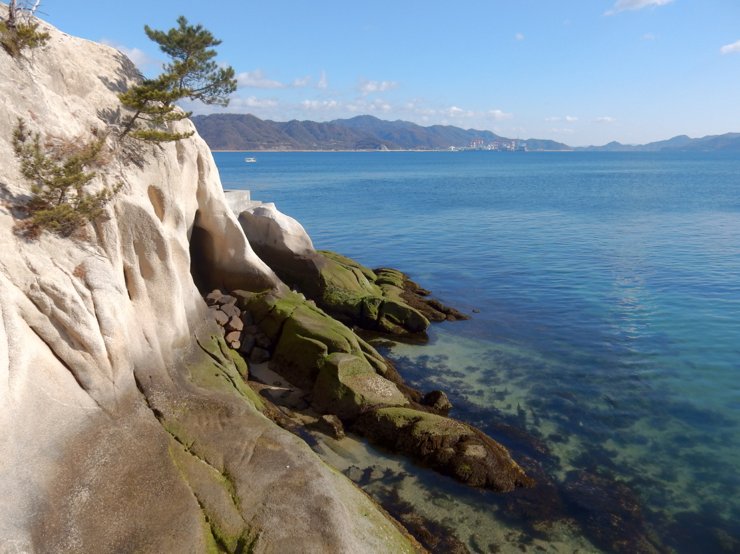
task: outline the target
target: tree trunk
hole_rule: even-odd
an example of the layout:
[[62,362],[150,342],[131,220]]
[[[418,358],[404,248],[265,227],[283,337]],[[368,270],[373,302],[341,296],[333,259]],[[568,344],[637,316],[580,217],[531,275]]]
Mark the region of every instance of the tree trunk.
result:
[[6,25],[9,29],[14,29],[16,25],[16,15],[17,9],[16,0],[10,0],[8,8],[8,16],[7,20]]

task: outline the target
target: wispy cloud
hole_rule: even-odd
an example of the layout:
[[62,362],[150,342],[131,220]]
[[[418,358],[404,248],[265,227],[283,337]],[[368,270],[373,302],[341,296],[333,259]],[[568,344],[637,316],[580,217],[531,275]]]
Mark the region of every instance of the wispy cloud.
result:
[[[310,75],[296,78],[289,83],[268,78],[266,74],[260,69],[255,69],[257,70],[239,73],[236,77],[238,86],[242,88],[273,89],[306,88],[310,86],[313,80]],[[321,86],[321,81],[319,81],[318,88],[326,88]],[[322,74],[322,80],[326,77]]]
[[330,111],[340,107],[340,103],[337,100],[332,99],[328,100],[304,100],[300,103],[301,107],[307,110],[314,111]]
[[525,35],[522,33],[516,33],[514,37],[516,41],[521,41],[525,40]]
[[616,118],[609,116],[602,116],[597,118],[594,120],[598,123],[611,124],[616,122]]
[[575,129],[568,127],[566,128],[554,128],[550,129],[551,132],[555,134],[562,135],[571,135],[575,133]]
[[358,86],[358,90],[364,95],[375,93],[384,92],[398,87],[398,83],[393,81],[376,81],[362,80]]
[[317,84],[317,88],[322,89],[327,89],[329,85],[328,86],[328,81],[327,77],[326,72],[322,70],[319,80]]
[[237,76],[237,82],[239,87],[246,88],[275,89],[286,88],[287,85],[278,81],[270,79],[266,76],[262,70],[258,69],[253,71],[239,73]]
[[303,77],[294,79],[291,85],[294,88],[304,88],[309,86],[312,80],[312,76],[307,76]]
[[648,41],[652,41],[656,39],[656,36],[652,33],[645,33],[642,37],[643,40]]
[[625,11],[630,11],[639,10],[650,7],[657,7],[669,4],[673,2],[673,0],[617,0],[613,7],[609,11],[605,12],[605,15],[610,16]]
[[558,122],[563,121],[567,123],[575,123],[580,119],[576,116],[567,115],[563,117],[558,116],[554,116],[545,118],[545,122]]
[[101,39],[101,43],[115,48],[124,54],[141,70],[157,67],[161,66],[163,62],[152,57],[143,51],[137,48],[129,48],[125,46],[106,39]]
[[252,109],[257,108],[261,109],[268,108],[274,108],[278,106],[278,101],[274,99],[270,99],[258,98],[254,96],[247,97],[233,97],[230,101],[230,106],[232,109],[237,108],[248,108]]
[[513,114],[505,112],[499,109],[488,110],[488,115],[496,121],[501,121],[513,118]]
[[740,40],[736,41],[736,42],[722,46],[720,50],[721,54],[725,55],[730,54],[736,53],[740,53]]

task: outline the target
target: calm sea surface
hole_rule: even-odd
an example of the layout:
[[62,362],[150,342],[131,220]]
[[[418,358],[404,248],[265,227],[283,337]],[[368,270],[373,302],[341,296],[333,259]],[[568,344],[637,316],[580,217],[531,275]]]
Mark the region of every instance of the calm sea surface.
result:
[[740,552],[740,158],[712,154],[520,153],[465,152],[461,153],[256,153],[257,164],[245,164],[244,153],[215,153],[225,188],[250,189],[254,199],[272,202],[304,225],[318,248],[337,250],[371,267],[390,266],[404,270],[442,300],[474,316],[470,321],[434,325],[427,345],[384,343],[379,345],[412,384],[425,390],[441,387],[451,393],[455,416],[475,423],[510,447],[515,458],[541,467],[554,486],[547,497],[528,509],[499,495],[470,490],[355,441],[325,447],[324,455],[383,502],[414,502],[421,513],[445,526],[473,551],[569,551],[649,550],[685,552]]

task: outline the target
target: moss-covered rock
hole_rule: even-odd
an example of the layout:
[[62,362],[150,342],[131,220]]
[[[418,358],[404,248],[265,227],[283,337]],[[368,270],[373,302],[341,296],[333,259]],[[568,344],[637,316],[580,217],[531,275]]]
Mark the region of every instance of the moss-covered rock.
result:
[[210,333],[202,332],[195,338],[203,354],[196,356],[194,355],[184,364],[193,383],[202,387],[215,391],[219,390],[231,394],[238,394],[248,401],[256,408],[261,411],[264,407],[263,401],[245,382],[248,377],[248,366],[246,361],[235,351],[227,346],[222,335],[216,332]]
[[355,355],[337,352],[325,357],[313,388],[312,405],[318,412],[334,414],[343,419],[355,418],[363,409],[374,406],[398,406],[407,405],[408,401],[394,383],[378,375],[366,360]]
[[235,291],[239,306],[248,311],[260,330],[269,337],[274,346],[270,364],[271,368],[295,385],[308,391],[312,390],[320,369],[324,365],[324,361],[331,353],[344,353],[352,355],[367,364],[376,373],[383,376],[388,370],[383,359],[374,348],[360,338],[349,328],[309,302],[300,294],[293,292],[280,293],[272,291],[261,293],[251,293]]
[[403,285],[405,277],[399,270],[384,269],[377,273],[349,258],[330,251],[318,251],[317,256],[317,263],[319,270],[319,295],[316,301],[323,308],[336,317],[366,329],[399,335],[421,333],[428,328],[429,320],[402,299]]
[[508,492],[520,487],[532,486],[533,482],[512,458],[504,447],[480,431],[453,419],[404,407],[385,407],[362,413],[352,428],[374,442],[398,452],[404,453],[458,480],[473,486],[487,488],[501,492]]

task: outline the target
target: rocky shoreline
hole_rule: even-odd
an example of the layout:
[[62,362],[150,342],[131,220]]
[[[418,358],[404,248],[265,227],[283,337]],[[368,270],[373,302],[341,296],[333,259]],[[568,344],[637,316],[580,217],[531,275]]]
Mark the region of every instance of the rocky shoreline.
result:
[[[245,359],[244,378],[249,384],[256,380],[276,388],[253,387],[275,408],[267,412],[279,424],[291,428],[290,424],[326,430],[333,437],[341,437],[347,429],[389,450],[400,453],[469,485],[504,492],[533,485],[533,481],[513,460],[505,448],[475,428],[446,416],[451,406],[444,391],[429,391],[426,395],[406,385],[391,363],[348,327],[317,308],[315,301],[293,291],[257,293],[213,290],[206,297],[211,317],[222,327],[226,344]],[[252,378],[247,367],[261,366]],[[398,331],[405,336],[409,331]]]
[[[370,269],[349,258],[330,251],[316,251],[299,223],[278,211],[273,205],[248,201],[230,202],[253,248],[291,289],[260,292],[215,289],[204,294],[211,318],[222,327],[225,343],[245,360],[242,378],[263,401],[263,413],[281,426],[304,438],[306,431],[321,432],[338,441],[349,432],[393,453],[400,454],[469,486],[505,493],[534,486],[534,480],[514,461],[506,448],[478,429],[446,416],[452,407],[445,391],[419,391],[406,384],[390,360],[380,355],[361,335],[407,339],[424,338],[431,322],[463,320],[469,317],[431,297],[431,293],[399,270],[388,268]],[[413,506],[399,510],[413,535],[426,547],[437,551],[443,544],[448,551],[466,552],[465,546],[413,512]]]

